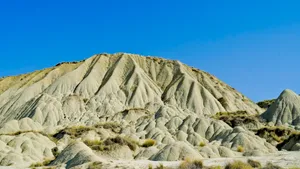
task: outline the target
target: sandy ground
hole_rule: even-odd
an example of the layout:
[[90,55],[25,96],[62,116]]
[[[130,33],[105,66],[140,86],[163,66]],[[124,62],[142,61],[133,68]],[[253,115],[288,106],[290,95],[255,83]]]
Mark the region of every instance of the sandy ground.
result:
[[[275,154],[265,155],[267,156],[251,157],[229,158],[220,158],[206,159],[202,159],[204,166],[224,166],[227,164],[236,160],[247,162],[248,158],[253,160],[258,161],[263,165],[265,165],[270,162],[273,164],[283,167],[283,168],[300,167],[300,151],[297,152],[282,152]],[[102,169],[116,169],[114,168],[123,169],[148,169],[150,165],[154,168],[155,168],[161,164],[168,169],[178,169],[178,168],[181,163],[181,161],[172,162],[162,161],[151,161],[143,160],[133,161],[119,160],[117,161],[108,161],[102,165]],[[20,169],[22,168],[0,166],[0,169]],[[75,167],[72,169],[76,169],[87,168],[87,167],[86,163],[85,165]]]
[[[251,157],[229,158],[223,158],[205,159],[201,160],[204,162],[204,166],[224,166],[227,164],[236,160],[240,160],[246,162],[247,162],[248,159],[252,159],[258,161],[263,165],[265,165],[270,162],[276,165],[283,167],[283,168],[300,167],[300,152],[280,152],[280,153],[257,157]],[[166,162],[158,161],[160,162],[148,161],[111,161],[103,166],[104,168],[111,169],[117,168],[132,169],[148,169],[150,164],[153,168],[160,165],[161,164],[168,168],[175,169],[177,169],[181,162],[180,161],[176,162]]]

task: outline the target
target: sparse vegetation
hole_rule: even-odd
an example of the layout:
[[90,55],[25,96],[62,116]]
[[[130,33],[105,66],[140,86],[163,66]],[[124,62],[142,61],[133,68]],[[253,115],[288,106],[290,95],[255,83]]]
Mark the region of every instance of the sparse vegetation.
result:
[[60,139],[64,137],[65,134],[70,135],[70,137],[74,139],[74,138],[78,138],[79,137],[84,133],[94,129],[93,127],[85,126],[75,126],[67,128],[66,128],[53,135],[53,137],[59,140]]
[[104,141],[98,140],[86,140],[84,143],[92,149],[96,151],[112,151],[115,147],[115,145],[125,145],[129,147],[132,151],[135,151],[137,148],[138,147],[138,143],[135,141],[129,138],[122,137],[118,136],[119,137],[111,138],[110,138]]
[[86,61],[84,60],[80,61],[76,61],[70,62],[62,62],[55,65],[55,67],[65,64],[75,64],[80,63]]
[[55,158],[58,157],[59,153],[58,147],[54,147],[53,149],[52,147],[52,153]]
[[202,71],[197,68],[192,67],[192,71],[195,72],[200,73]]
[[88,98],[84,98],[83,101],[85,103],[87,103],[89,99]]
[[99,123],[94,126],[96,128],[101,128],[101,127],[105,129],[109,130],[109,129],[116,133],[120,133],[121,129],[121,124],[116,122],[106,122],[102,123]]
[[261,168],[262,166],[260,162],[253,160],[249,159],[248,162],[249,166],[250,165],[254,168]]
[[133,151],[135,151],[137,148],[138,143],[136,141],[129,138],[122,137],[118,136],[119,137],[107,139],[104,143],[106,145],[114,145],[112,144],[126,145]]
[[273,99],[269,100],[265,100],[257,103],[258,106],[262,108],[267,109],[276,101],[276,99]]
[[49,165],[53,160],[52,158],[51,160],[49,159],[47,160],[46,160],[42,162],[38,162],[31,165],[30,168],[41,167],[43,167]]
[[238,111],[234,112],[220,112],[216,113],[215,117],[216,116],[218,117],[227,116],[245,116],[249,115],[247,111]]
[[63,129],[58,132],[52,136],[48,136],[48,137],[52,137],[55,142],[56,139],[56,142],[64,137],[64,135],[68,135],[73,139],[81,137],[84,133],[88,132],[93,130],[97,132],[98,127],[99,128],[103,128],[109,130],[110,130],[116,133],[120,133],[121,129],[121,124],[120,124],[116,122],[102,122],[104,123],[99,123],[93,126],[74,126]]
[[243,146],[239,145],[238,147],[237,145],[237,151],[240,152],[244,152],[245,151]]
[[228,107],[228,103],[227,100],[223,97],[219,98],[218,100],[224,108]]
[[147,141],[146,139],[142,145],[142,147],[145,147],[146,148],[154,146],[156,143],[156,141],[152,139],[147,139]]
[[44,136],[49,138],[49,139],[55,143],[57,143],[57,139],[55,138],[51,135],[46,134],[41,131],[31,130],[28,130],[24,131],[19,131],[12,133],[0,134],[1,137],[1,135],[16,136],[27,133],[31,133],[40,134]]
[[144,108],[129,108],[122,111],[123,116],[124,115],[126,115],[130,112],[128,111],[143,111],[147,113],[145,114],[150,114],[149,110],[148,110]]
[[0,135],[4,135],[15,136],[25,133],[38,133],[44,135],[45,135],[45,134],[39,131],[31,130],[27,130],[29,131],[18,131],[13,133],[1,134]]
[[88,167],[88,169],[102,169],[102,162],[95,162],[91,163]]
[[245,163],[241,161],[234,161],[234,162],[227,165],[226,165],[225,169],[253,169],[253,167],[249,164]]
[[199,169],[203,168],[203,162],[200,160],[192,160],[188,158],[180,164],[179,169]]
[[223,167],[219,166],[214,166],[210,167],[207,167],[207,169],[223,169]]
[[284,169],[282,167],[275,165],[271,163],[269,163],[264,167],[261,169]]
[[158,164],[160,165],[155,168],[157,169],[165,169],[164,165],[162,164]]
[[221,120],[228,124],[229,126],[234,127],[243,125],[252,123],[255,124],[263,121],[262,120],[258,115],[250,115],[245,111],[238,111],[236,112],[220,112],[216,114],[213,116],[211,117],[217,119],[217,120]]
[[[103,142],[99,140],[87,140],[83,142],[93,150],[99,151],[103,151],[106,150],[105,144],[104,146],[103,143]],[[108,150],[108,147],[107,149]]]
[[274,142],[275,140],[278,143],[282,143],[283,141],[288,139],[291,135],[296,133],[296,131],[292,129],[284,127],[278,126],[274,126],[276,127],[265,127],[255,131],[258,136],[262,138],[264,138],[270,143]]
[[300,140],[300,132],[293,131],[292,134],[291,134],[287,137],[284,138],[286,139],[283,139],[281,143],[277,144],[277,149],[282,150],[283,146],[290,142],[292,138],[293,139],[296,140]]

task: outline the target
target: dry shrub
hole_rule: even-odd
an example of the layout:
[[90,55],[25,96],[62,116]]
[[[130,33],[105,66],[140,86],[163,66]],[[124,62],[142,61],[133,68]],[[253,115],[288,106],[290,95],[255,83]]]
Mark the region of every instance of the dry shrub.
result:
[[224,168],[227,169],[253,169],[253,167],[249,164],[245,163],[241,161],[233,161],[235,162],[229,164]]
[[205,147],[206,145],[206,143],[204,142],[200,142],[199,146],[201,147]]
[[95,162],[91,163],[88,167],[88,169],[102,169],[103,167],[102,166],[102,162]]
[[284,169],[282,167],[275,165],[271,163],[269,163],[264,167],[261,169]]
[[54,159],[49,159],[47,160],[46,160],[42,162],[35,163],[30,166],[30,168],[41,167],[43,167],[49,165],[53,160]]
[[138,143],[136,141],[129,138],[121,137],[119,136],[115,138],[110,138],[106,140],[105,140],[104,144],[107,146],[114,145],[114,144],[125,145],[129,147],[132,151],[135,151],[137,148]]
[[260,162],[253,160],[249,159],[248,161],[248,165],[249,164],[254,168],[261,168],[262,166]]
[[145,140],[146,141],[142,144],[143,145],[141,146],[146,148],[154,146],[156,143],[156,141],[152,139],[149,139]]
[[244,152],[245,151],[243,146],[239,145],[237,148],[237,151],[240,152]]
[[184,161],[180,164],[179,169],[199,169],[203,168],[203,164],[202,160],[192,160],[188,158],[186,158],[185,161]]

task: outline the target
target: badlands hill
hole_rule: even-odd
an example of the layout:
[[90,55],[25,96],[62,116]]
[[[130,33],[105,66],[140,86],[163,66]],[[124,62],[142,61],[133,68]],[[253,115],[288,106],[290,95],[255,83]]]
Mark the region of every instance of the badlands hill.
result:
[[288,90],[284,90],[271,106],[269,108],[266,112],[262,114],[262,117],[268,121],[268,122],[272,122],[276,125],[293,125],[295,126],[300,125],[300,96],[291,90],[287,89]]
[[[152,57],[145,57],[131,54],[119,53],[117,54],[99,54],[80,62],[61,63],[52,68],[18,76],[2,78],[0,84],[0,165],[24,167],[44,165],[68,168],[76,167],[87,168],[91,165],[97,163],[105,164],[109,161],[129,160],[175,161],[190,158],[205,158],[226,157],[259,156],[277,152],[276,147],[243,126],[234,126],[216,118],[221,112],[241,112],[245,115],[255,118],[264,111],[261,108],[236,90],[206,72],[190,67],[178,61],[173,61]],[[284,123],[289,122],[293,123],[297,119],[293,116],[297,110],[291,109],[287,118],[281,118],[280,113],[275,111],[278,106],[273,106],[263,115],[267,120]],[[290,97],[283,94],[283,98]],[[286,103],[289,108],[291,103]],[[275,105],[283,105],[279,103]]]

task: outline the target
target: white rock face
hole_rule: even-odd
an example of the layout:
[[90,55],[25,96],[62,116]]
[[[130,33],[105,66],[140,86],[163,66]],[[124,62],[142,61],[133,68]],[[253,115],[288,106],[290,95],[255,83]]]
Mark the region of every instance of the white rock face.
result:
[[265,113],[261,114],[263,115],[261,116],[269,122],[273,122],[276,125],[296,125],[294,126],[300,125],[300,96],[288,89],[284,90],[278,98]]
[[[100,161],[111,156],[118,156],[115,158],[136,159],[171,160],[180,160],[190,156],[195,156],[204,158],[241,156],[245,153],[252,154],[258,150],[261,154],[275,152],[276,148],[247,130],[240,127],[232,128],[223,122],[209,118],[218,112],[244,110],[253,115],[263,111],[257,105],[235,90],[208,73],[191,68],[177,61],[172,61],[156,58],[121,53],[112,55],[106,54],[96,55],[82,62],[58,65],[58,66],[29,74],[5,78],[0,80],[0,138],[4,142],[0,144],[6,150],[0,157],[4,159],[0,164],[4,165],[13,164],[19,160],[34,162],[41,161],[47,157],[53,157],[51,150],[54,146],[63,151],[50,165],[62,165],[67,168],[82,165],[91,161]],[[35,133],[36,137],[30,136],[29,131],[52,133],[57,129],[78,125],[90,126],[100,123],[113,122],[122,124],[122,128],[119,133],[102,129],[87,132],[78,138],[83,140],[87,138],[99,139],[113,137],[118,135],[134,138],[138,140],[153,139],[158,143],[155,147],[145,148],[139,148],[134,152],[124,145],[120,146],[120,150],[106,155],[94,151],[81,142],[72,143],[71,138],[65,137],[56,144],[43,135]],[[36,144],[41,146],[28,146],[26,150],[35,151],[36,155],[29,160],[25,159],[26,151],[21,151],[18,144],[12,148],[9,143],[12,138],[25,139],[29,143],[39,140]],[[239,146],[243,147],[245,152],[236,152]],[[9,135],[21,131],[16,137]],[[201,148],[199,144],[203,142],[207,145]],[[128,154],[122,156],[122,152]]]

